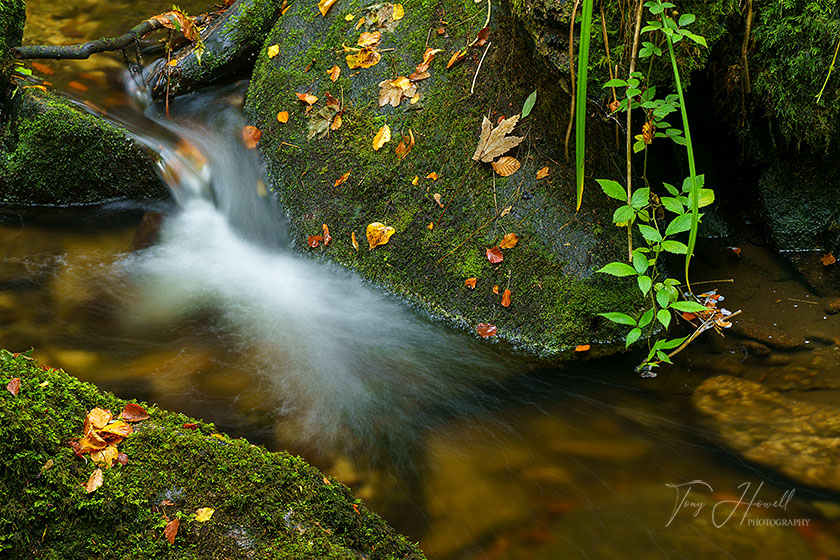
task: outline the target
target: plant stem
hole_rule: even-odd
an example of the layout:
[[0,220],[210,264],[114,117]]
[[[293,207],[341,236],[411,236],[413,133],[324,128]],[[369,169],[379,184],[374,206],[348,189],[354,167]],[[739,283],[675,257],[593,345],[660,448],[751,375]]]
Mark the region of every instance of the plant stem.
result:
[[569,142],[572,129],[574,124],[576,104],[576,97],[575,92],[576,86],[574,65],[570,62],[574,60],[574,23],[577,9],[581,0],[576,0],[573,6],[570,20],[569,39],[569,63],[571,100],[569,121],[565,136],[565,158],[568,163],[570,158],[569,153]]
[[[626,174],[627,204],[631,205],[632,189],[632,124],[631,113],[632,99],[628,94],[628,101],[626,117]],[[640,33],[642,9],[642,1],[638,0],[636,5],[634,38],[631,54],[628,79],[635,71]],[[629,223],[627,232],[628,252],[628,262],[632,263],[632,223]]]
[[576,213],[579,211],[582,201],[584,182],[585,154],[585,124],[587,93],[587,77],[592,14],[594,0],[583,0],[583,6],[580,36],[580,46],[578,58],[578,78],[576,92],[576,113],[575,117],[576,129],[576,172],[577,176]]

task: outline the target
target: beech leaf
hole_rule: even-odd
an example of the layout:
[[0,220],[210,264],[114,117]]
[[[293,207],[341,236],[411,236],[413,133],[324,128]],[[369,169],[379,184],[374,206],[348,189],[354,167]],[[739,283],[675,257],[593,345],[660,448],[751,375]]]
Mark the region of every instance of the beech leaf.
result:
[[7,385],[7,389],[12,395],[17,396],[18,394],[21,383],[21,379],[16,377],[11,380]]
[[195,521],[200,522],[205,522],[209,520],[212,516],[215,510],[212,508],[207,507],[203,507],[196,510]]
[[506,119],[502,119],[498,126],[494,128],[490,120],[484,117],[482,123],[482,130],[476,150],[472,157],[473,160],[488,163],[494,159],[520,144],[524,139],[524,137],[511,136],[506,136],[512,131],[519,119],[519,114]]
[[308,105],[314,104],[318,99],[318,97],[313,95],[309,93],[296,93],[295,95],[302,101]]
[[83,486],[87,493],[91,493],[101,487],[103,483],[103,474],[101,469],[97,468],[90,476],[87,482]]
[[475,289],[477,279],[476,277],[472,277],[465,280],[465,286],[470,289]]
[[348,171],[342,175],[337,179],[336,180],[334,184],[334,188],[342,184],[349,178],[351,171]]
[[258,128],[248,125],[242,128],[242,137],[243,143],[247,149],[254,149],[259,141],[261,136],[261,132]]
[[321,0],[318,4],[318,8],[323,17],[325,17],[327,13],[332,6],[338,0]]
[[511,303],[511,292],[509,289],[505,289],[502,299],[501,304],[504,307],[509,307]]
[[377,151],[387,142],[391,140],[391,134],[390,129],[387,124],[382,126],[375,136],[373,140],[373,149]]
[[496,160],[491,162],[491,166],[497,174],[503,177],[509,176],[516,172],[521,167],[521,163],[516,158],[509,156],[504,156]]
[[174,541],[179,529],[180,523],[180,519],[176,518],[169,521],[166,525],[164,531],[164,535],[167,540],[170,544],[174,544]]
[[515,247],[517,244],[519,239],[516,233],[507,233],[503,238],[499,245],[500,249],[509,249]]
[[133,403],[128,403],[118,417],[118,418],[126,421],[127,422],[136,422],[148,419],[151,417],[146,410],[140,405]]
[[499,263],[503,261],[503,256],[502,252],[498,246],[486,249],[486,255],[489,261],[493,264]]

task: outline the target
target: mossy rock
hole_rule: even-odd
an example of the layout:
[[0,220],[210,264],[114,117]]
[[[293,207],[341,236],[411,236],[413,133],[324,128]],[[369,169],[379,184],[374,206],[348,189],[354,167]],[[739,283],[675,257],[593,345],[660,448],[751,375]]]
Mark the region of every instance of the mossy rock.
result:
[[[40,365],[30,358],[0,350],[0,416],[4,419],[0,428],[0,554],[4,557],[70,559],[78,558],[191,559],[221,558],[346,559],[423,559],[422,552],[363,505],[347,488],[299,459],[284,452],[271,453],[246,441],[218,434],[213,425],[142,403],[151,418],[132,425],[135,431],[118,445],[118,450],[128,455],[128,463],[103,470],[103,486],[88,494],[83,487],[97,466],[75,456],[67,441],[81,437],[86,413],[97,406],[118,413],[128,403],[60,371]],[[181,519],[173,544],[169,544],[162,533],[168,519]],[[209,522],[195,521],[197,508],[215,509]],[[21,379],[17,396],[4,388],[15,378]]]
[[12,123],[0,146],[0,205],[91,205],[117,199],[166,199],[170,194],[157,175],[154,154],[131,139],[124,130],[77,108],[68,101],[54,94],[30,88],[18,90],[21,99]]
[[[342,264],[436,316],[473,331],[479,323],[497,324],[499,338],[541,355],[563,357],[578,344],[614,341],[624,333],[596,314],[607,311],[633,311],[641,303],[635,283],[594,273],[597,268],[626,254],[626,234],[612,225],[613,207],[594,181],[588,181],[581,211],[576,216],[574,174],[564,161],[562,140],[567,122],[569,98],[563,93],[551,68],[538,62],[508,13],[498,3],[492,3],[490,47],[467,48],[465,58],[447,70],[447,60],[474,38],[485,20],[488,5],[470,0],[431,0],[405,6],[405,17],[395,23],[393,31],[381,30],[381,62],[369,68],[349,69],[342,45],[356,45],[361,32],[373,29],[354,26],[365,13],[366,2],[337,3],[323,18],[315,4],[294,3],[277,22],[259,53],[244,109],[262,133],[260,148],[268,166],[271,186],[289,215],[296,244],[302,252]],[[522,161],[522,168],[506,179],[494,174],[489,164],[472,161],[484,115],[493,121],[519,114],[527,97],[536,88],[538,95],[534,111],[513,130],[527,139],[509,154]],[[379,106],[379,82],[413,73],[428,47],[444,49],[431,64],[429,79],[416,82],[419,102],[403,99],[398,107]],[[344,103],[343,125],[337,130],[307,139],[312,117],[322,110],[327,92]],[[611,158],[612,130],[590,121],[589,169],[605,169]],[[388,244],[370,250],[365,239],[366,226],[377,221],[396,229]],[[484,253],[510,232],[519,235],[519,245],[505,251],[502,263],[491,264]],[[308,236],[320,234],[325,223],[334,237],[328,247],[307,248]],[[387,123],[394,139],[376,152],[371,145],[376,132]],[[411,131],[417,143],[406,157],[399,159],[394,148]],[[322,99],[309,111],[295,94],[308,92]],[[502,292],[509,288],[513,294],[510,308],[501,307]],[[334,64],[342,71],[334,84],[328,74]],[[548,165],[549,177],[537,181],[536,172]],[[280,111],[290,112],[289,123],[277,122]],[[466,278],[478,278],[474,291],[464,286]],[[267,49],[275,44],[280,51],[270,59]],[[356,251],[351,244],[351,232],[362,246]],[[349,178],[339,185],[335,181],[349,171]]]
[[9,78],[14,63],[9,55],[10,49],[21,44],[26,15],[24,0],[0,0],[0,121],[5,122],[8,118],[8,110],[7,106],[10,87]]

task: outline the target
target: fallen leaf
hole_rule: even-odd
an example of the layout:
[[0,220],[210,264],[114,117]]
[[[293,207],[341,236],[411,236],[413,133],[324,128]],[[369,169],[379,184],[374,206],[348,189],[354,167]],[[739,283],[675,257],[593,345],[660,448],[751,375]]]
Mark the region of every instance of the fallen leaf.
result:
[[41,383],[40,382],[39,387],[45,387],[49,385],[49,381],[45,381]]
[[323,137],[327,135],[333,123],[334,116],[336,116],[336,111],[328,107],[323,107],[314,115],[310,117],[308,128],[307,139],[310,139],[316,135]]
[[587,344],[583,344],[581,345],[577,345],[574,350],[576,352],[585,352],[590,350],[591,346],[591,345]]
[[742,251],[740,247],[732,246],[728,248],[739,257],[741,257],[741,251]]
[[497,127],[493,128],[491,121],[485,117],[483,118],[482,129],[478,145],[472,157],[473,160],[485,162],[486,163],[503,154],[512,148],[518,146],[525,137],[510,136],[506,136],[512,131],[519,119],[519,114],[507,119],[503,119]]
[[328,246],[329,242],[331,241],[332,237],[329,232],[329,228],[328,228],[327,224],[322,224],[323,236],[323,243],[325,247]]
[[261,131],[255,127],[250,125],[248,125],[242,128],[242,137],[244,145],[248,149],[254,149],[259,141],[261,136]]
[[361,516],[361,513],[359,508],[357,504],[352,504],[352,506],[355,512]]
[[412,181],[412,185],[417,186],[419,182],[419,176],[415,176],[413,180]]
[[366,19],[363,17],[356,22],[355,29],[357,30],[365,23]]
[[90,476],[87,482],[83,486],[87,493],[91,493],[101,487],[103,483],[103,474],[101,469],[97,468]]
[[428,230],[432,231],[434,227],[434,223],[432,222],[431,222],[426,226]]
[[112,416],[111,412],[97,407],[93,409],[86,415],[84,432],[88,433],[91,429],[100,430],[112,420]]
[[110,423],[99,431],[100,436],[104,438],[108,437],[108,435],[113,435],[121,437],[127,437],[133,432],[133,428],[126,422],[119,420]]
[[505,289],[501,302],[502,307],[509,307],[511,303],[511,292],[509,289]]
[[340,114],[336,114],[329,129],[334,131],[339,129],[342,125],[343,121]]
[[444,206],[441,201],[442,196],[441,195],[440,193],[434,193],[433,197],[434,199],[437,203],[440,208],[443,208]]
[[442,27],[441,27],[437,29],[436,32],[439,35],[444,35],[446,32],[444,28]]
[[170,544],[174,544],[175,539],[180,525],[180,519],[176,518],[169,521],[165,526],[164,535]]
[[207,507],[203,507],[196,510],[195,521],[200,522],[204,522],[209,521],[213,514],[215,510],[212,508]]
[[195,423],[189,422],[191,423],[186,423],[182,424],[182,428],[187,429],[194,430],[198,428],[198,427],[197,423]]
[[491,290],[493,293],[498,295],[499,293],[499,287],[498,285],[494,285]]
[[338,78],[340,74],[340,69],[337,65],[333,65],[332,69],[327,70],[327,74],[329,75],[332,82],[335,82]]
[[176,59],[171,59],[168,63],[168,65],[172,67],[176,67],[178,64],[178,60]]
[[327,485],[333,485],[325,475],[322,479],[324,484]]
[[313,236],[308,236],[307,241],[309,247],[312,248],[317,248],[323,240],[323,237],[320,235],[311,235]]
[[378,222],[375,222],[368,225],[366,229],[366,235],[370,246],[369,250],[371,250],[378,246],[383,245],[388,243],[390,238],[395,232],[394,228]]
[[277,120],[281,123],[287,123],[289,119],[289,113],[286,111],[279,111],[277,115]]
[[391,135],[390,130],[387,124],[382,126],[375,136],[373,140],[373,149],[377,151],[387,142],[391,140]]
[[536,180],[539,180],[545,178],[549,173],[549,168],[550,167],[546,166],[537,171]]
[[[682,314],[682,318],[688,321],[693,321],[696,317],[697,316],[693,313],[687,312],[683,312]],[[777,300],[776,304],[777,303],[781,301],[782,300]]]
[[514,233],[507,233],[503,238],[499,245],[500,249],[510,249],[516,246],[518,242],[518,236]]
[[118,457],[118,451],[115,445],[109,445],[104,449],[90,453],[91,460],[95,462],[96,464],[104,466],[106,469],[111,467]]
[[438,178],[438,174],[435,172],[431,172],[425,177],[434,181],[436,181]]
[[351,243],[354,249],[358,252],[359,250],[359,245],[356,239],[355,232],[351,232]]
[[413,148],[415,144],[415,140],[412,129],[409,129],[409,136],[403,135],[401,140],[395,151],[397,155],[399,160],[403,159]]
[[342,184],[348,179],[351,172],[350,170],[342,175],[337,179],[336,180],[334,184],[334,188]]
[[269,59],[273,58],[279,54],[280,49],[278,44],[274,44],[274,45],[269,46],[267,50],[267,55]]
[[302,101],[308,105],[314,104],[319,98],[309,93],[296,93],[297,98]]
[[393,20],[399,20],[403,18],[404,16],[404,9],[402,5],[403,4],[395,4],[393,7],[393,14],[392,16]]
[[836,263],[838,261],[837,260],[832,253],[828,253],[821,258],[821,261],[824,266],[828,266]]
[[336,98],[332,96],[328,91],[325,95],[325,103],[327,107],[332,109],[335,111],[341,111],[342,109],[340,101]]
[[78,450],[81,455],[88,452],[101,450],[107,447],[108,444],[97,432],[93,431],[81,438],[78,442],[79,447]]
[[146,410],[140,405],[133,403],[127,403],[122,412],[119,414],[118,419],[121,419],[127,422],[136,422],[148,419],[151,417]]
[[351,13],[345,15],[344,20],[348,22],[352,21],[355,17],[355,14]]
[[416,73],[425,73],[428,69],[436,54],[442,52],[442,49],[432,49],[431,47],[427,47],[424,53],[422,62],[416,66]]
[[116,462],[123,466],[124,466],[129,462],[128,455],[124,453],[119,453],[117,457]]
[[466,279],[464,283],[466,287],[471,289],[475,289],[477,281],[477,277],[473,277]]
[[375,31],[373,32],[365,32],[361,33],[357,41],[357,45],[364,47],[370,47],[375,45],[380,42],[381,36],[381,31]]
[[484,46],[489,38],[490,32],[490,27],[486,27],[479,30],[476,42],[476,46]]
[[164,499],[158,504],[161,506],[174,506],[175,504],[174,502],[168,499]]
[[496,325],[483,323],[479,323],[476,328],[477,334],[483,338],[489,338],[497,335],[497,329]]
[[327,13],[332,6],[338,0],[321,0],[318,4],[318,8],[322,16],[326,16]]
[[381,54],[375,49],[371,47],[363,47],[360,51],[346,55],[345,59],[347,64],[350,69],[354,69],[358,67],[365,68],[369,68],[377,64],[381,59]]
[[[427,70],[422,72],[415,72],[411,73],[408,77],[412,82],[419,81],[429,78],[431,75]],[[414,103],[414,98],[416,95],[412,97],[411,103]]]
[[[446,67],[447,69],[451,67],[456,63],[462,59],[463,59],[466,54],[466,50],[459,50],[453,55],[448,62]],[[437,31],[440,33],[440,30]]]
[[508,205],[510,206],[505,207],[500,214],[500,217],[504,217],[511,213],[511,209],[512,211],[512,206]]
[[11,380],[7,385],[7,389],[12,395],[17,396],[18,394],[21,383],[21,379],[16,377]]
[[200,37],[198,29],[193,20],[182,11],[173,7],[173,10],[164,13],[153,17],[157,21],[166,28],[181,32],[188,40],[195,43],[200,41]]
[[516,158],[509,156],[504,156],[496,160],[491,162],[491,166],[497,174],[503,177],[509,176],[516,172],[521,167],[521,163]]
[[503,261],[503,256],[502,252],[498,246],[486,249],[486,255],[488,259],[492,264],[496,264]]

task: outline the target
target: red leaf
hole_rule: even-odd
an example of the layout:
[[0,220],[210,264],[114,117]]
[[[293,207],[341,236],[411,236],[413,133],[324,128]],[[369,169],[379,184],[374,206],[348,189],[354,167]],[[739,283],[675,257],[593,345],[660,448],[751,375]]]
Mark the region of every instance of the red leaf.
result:
[[483,338],[489,338],[495,336],[497,333],[497,329],[496,325],[483,323],[479,323],[476,328],[476,332]]
[[187,429],[194,430],[198,428],[198,425],[195,423],[184,423],[182,426],[182,428]]
[[503,256],[502,252],[498,246],[486,249],[486,255],[488,259],[491,263],[495,264],[499,263],[503,261]]
[[146,410],[140,405],[133,403],[128,403],[118,417],[119,419],[123,419],[127,422],[136,422],[148,419],[151,417]]
[[490,34],[490,27],[485,27],[479,31],[476,43],[477,46],[483,46],[485,45]]
[[319,235],[314,235],[312,236],[308,236],[308,244],[310,248],[317,248],[319,245],[323,240],[323,236]]
[[502,299],[501,304],[504,307],[509,307],[511,303],[511,292],[509,289],[505,289]]
[[21,379],[16,377],[11,380],[7,385],[7,389],[12,395],[17,396],[21,383]]
[[179,519],[175,518],[168,522],[165,528],[164,534],[169,543],[173,544],[179,528],[180,524]]

